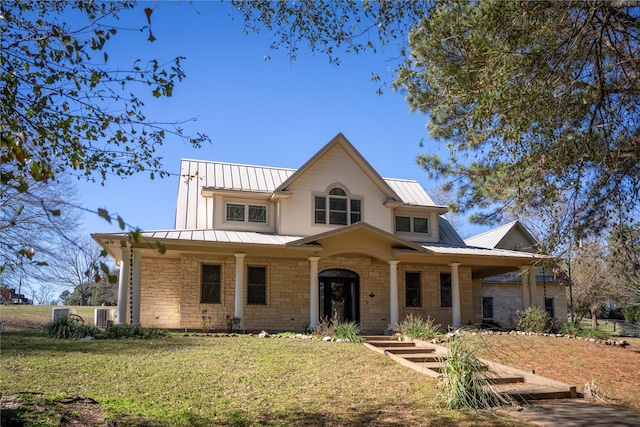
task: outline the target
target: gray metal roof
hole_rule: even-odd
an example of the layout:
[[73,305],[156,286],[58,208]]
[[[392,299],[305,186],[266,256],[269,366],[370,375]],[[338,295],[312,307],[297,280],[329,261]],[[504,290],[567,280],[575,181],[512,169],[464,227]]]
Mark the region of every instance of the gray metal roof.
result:
[[440,254],[465,255],[484,256],[533,259],[534,258],[544,258],[544,256],[530,253],[499,249],[495,249],[476,247],[468,247],[470,246],[462,247],[442,244],[426,243],[422,243],[421,246],[426,249],[435,253]]
[[[283,246],[291,242],[302,239],[298,236],[288,236],[266,233],[235,231],[230,231],[206,229],[207,230],[166,230],[144,231],[141,234],[144,239],[155,240],[175,240],[189,242],[211,242],[241,244],[276,245]],[[94,235],[97,237],[120,238],[127,238],[129,233],[105,233]]]
[[468,238],[463,241],[469,246],[473,246],[485,248],[495,248],[511,229],[514,228],[518,221],[514,221],[509,223],[488,231]]
[[[191,199],[200,195],[199,188],[206,188],[224,190],[258,192],[273,192],[286,180],[295,173],[296,169],[281,168],[199,160],[181,159],[181,183],[178,196],[180,206],[197,206],[197,201]],[[433,201],[419,183],[414,180],[382,178],[401,198],[403,203],[410,205],[425,206],[436,206]],[[197,186],[197,191],[193,191],[192,186]]]

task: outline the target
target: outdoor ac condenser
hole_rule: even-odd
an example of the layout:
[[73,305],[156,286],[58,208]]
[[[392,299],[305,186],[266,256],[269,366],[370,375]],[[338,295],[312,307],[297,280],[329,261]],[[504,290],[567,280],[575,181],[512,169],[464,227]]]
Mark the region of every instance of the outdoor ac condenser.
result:
[[71,312],[70,308],[66,307],[54,307],[52,310],[52,321],[54,321],[60,318],[67,317],[69,317],[69,314],[71,314]]
[[114,317],[112,309],[108,308],[96,308],[94,314],[94,325],[97,327],[107,327],[111,323],[113,323]]

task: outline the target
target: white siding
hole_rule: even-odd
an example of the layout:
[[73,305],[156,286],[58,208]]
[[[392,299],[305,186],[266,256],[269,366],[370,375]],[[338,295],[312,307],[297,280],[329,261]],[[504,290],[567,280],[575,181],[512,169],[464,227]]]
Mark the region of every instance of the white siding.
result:
[[336,145],[326,153],[292,183],[291,187],[286,189],[293,192],[289,199],[283,200],[280,213],[280,234],[308,236],[328,231],[339,226],[320,225],[314,224],[313,201],[314,194],[325,194],[329,185],[339,183],[345,187],[351,195],[362,199],[362,218],[364,222],[388,232],[393,233],[391,226],[392,210],[383,205],[386,197],[367,175],[340,146]]

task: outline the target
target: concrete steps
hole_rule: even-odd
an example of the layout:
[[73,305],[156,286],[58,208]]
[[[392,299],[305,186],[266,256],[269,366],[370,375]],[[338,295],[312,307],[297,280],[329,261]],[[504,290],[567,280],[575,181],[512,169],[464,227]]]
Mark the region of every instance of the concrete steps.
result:
[[[578,397],[575,386],[570,385],[486,360],[480,359],[488,368],[486,376],[493,390],[506,397],[518,401],[525,401],[549,399],[574,398]],[[368,348],[382,354],[411,369],[434,378],[440,378],[441,363],[447,359],[447,351],[445,347],[419,340],[407,341],[394,340],[387,336],[366,336],[364,345]]]

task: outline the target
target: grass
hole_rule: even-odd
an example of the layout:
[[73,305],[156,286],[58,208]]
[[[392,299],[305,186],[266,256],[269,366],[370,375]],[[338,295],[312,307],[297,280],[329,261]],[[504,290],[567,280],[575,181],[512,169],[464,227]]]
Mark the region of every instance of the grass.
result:
[[60,420],[75,416],[80,411],[69,411],[63,415],[58,405],[61,400],[77,400],[81,397],[95,402],[109,425],[184,426],[284,426],[295,425],[318,426],[410,426],[414,425],[453,426],[521,426],[526,424],[485,412],[479,413],[447,409],[435,382],[357,344],[289,339],[262,339],[255,336],[221,337],[173,333],[168,338],[145,340],[61,340],[44,337],[35,330],[9,330],[2,333],[0,391],[3,398],[15,396],[38,405],[2,410],[8,416],[25,407],[43,407],[44,402],[59,402],[47,406],[48,410],[32,410],[22,417],[37,416],[41,419],[24,425],[65,425]]
[[[14,305],[0,305],[0,321],[4,323],[4,327],[6,331],[28,329],[39,329],[46,323],[52,320],[52,310],[55,306]],[[91,306],[68,306],[84,319],[85,324],[89,325],[93,325],[95,307]],[[107,307],[115,310],[116,307]]]

